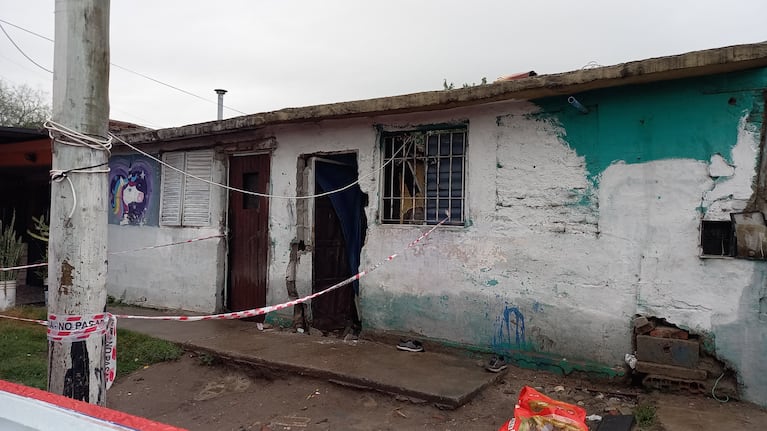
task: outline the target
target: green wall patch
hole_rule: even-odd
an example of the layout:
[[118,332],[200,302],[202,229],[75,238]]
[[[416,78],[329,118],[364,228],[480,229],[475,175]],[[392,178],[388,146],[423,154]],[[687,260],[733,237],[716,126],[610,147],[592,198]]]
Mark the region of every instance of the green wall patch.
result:
[[585,157],[589,177],[594,180],[608,167],[615,162],[636,163],[675,158],[708,161],[712,155],[719,154],[729,161],[732,147],[736,144],[739,123],[745,115],[750,128],[758,132],[761,126],[763,109],[762,92],[767,85],[767,69],[762,68],[750,71],[598,90],[572,95],[590,110],[585,115],[567,103],[567,95],[534,100],[543,111],[532,115],[554,121],[563,127],[562,139],[581,156]]

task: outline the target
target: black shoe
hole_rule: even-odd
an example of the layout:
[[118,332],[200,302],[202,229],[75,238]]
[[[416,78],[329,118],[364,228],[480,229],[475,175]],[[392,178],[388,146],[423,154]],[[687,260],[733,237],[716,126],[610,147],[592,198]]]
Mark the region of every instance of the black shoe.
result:
[[425,351],[420,341],[414,340],[402,340],[397,344],[397,349],[405,351],[414,352],[420,352]]
[[485,368],[491,372],[497,373],[507,368],[508,364],[507,360],[502,356],[493,356],[490,360],[488,364]]

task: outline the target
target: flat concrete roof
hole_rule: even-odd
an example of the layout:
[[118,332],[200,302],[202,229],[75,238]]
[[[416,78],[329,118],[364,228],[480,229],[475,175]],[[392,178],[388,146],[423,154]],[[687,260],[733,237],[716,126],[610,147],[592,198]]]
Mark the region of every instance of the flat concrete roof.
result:
[[423,92],[396,96],[285,109],[172,128],[161,129],[122,135],[123,139],[133,143],[167,142],[203,136],[220,135],[288,123],[314,122],[323,120],[364,117],[441,110],[507,100],[528,100],[554,96],[569,95],[591,90],[732,72],[767,66],[767,41],[692,52],[683,54],[636,61],[610,66],[577,70],[563,73],[543,75],[458,89]]

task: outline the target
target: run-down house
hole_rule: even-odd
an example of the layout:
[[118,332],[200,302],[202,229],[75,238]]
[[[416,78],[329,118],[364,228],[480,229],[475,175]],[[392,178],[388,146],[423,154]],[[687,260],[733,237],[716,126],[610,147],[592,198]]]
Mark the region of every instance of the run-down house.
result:
[[[767,264],[765,260],[765,164],[763,160],[767,43],[723,48],[465,88],[283,110],[123,136],[129,142],[181,170],[233,187],[275,195],[270,199],[228,191],[187,177],[123,146],[113,152],[109,249],[115,251],[216,236],[184,245],[110,256],[108,291],[123,302],[204,312],[246,309],[289,299],[287,279],[294,279],[299,297],[324,288],[399,251],[431,226],[450,217],[428,240],[345,288],[307,306],[307,317],[321,329],[343,328],[358,311],[364,328],[412,333],[444,343],[512,353],[516,357],[608,370],[623,365],[624,355],[632,352],[632,321],[637,314],[663,319],[700,337],[702,349],[736,372],[746,398],[767,405]],[[339,193],[310,199],[288,199],[331,191],[357,181],[358,185]],[[271,317],[291,319],[291,309]]]

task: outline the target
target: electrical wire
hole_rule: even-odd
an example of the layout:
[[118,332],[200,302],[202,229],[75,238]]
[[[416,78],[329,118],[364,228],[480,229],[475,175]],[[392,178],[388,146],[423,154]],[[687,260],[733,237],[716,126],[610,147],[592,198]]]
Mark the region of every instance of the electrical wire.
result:
[[53,71],[43,66],[38,63],[33,59],[26,54],[16,43],[13,39],[5,29],[1,23],[0,28],[5,35],[15,48],[27,59],[35,65],[45,71],[53,74]]
[[173,170],[187,177],[218,187],[228,190],[245,194],[272,199],[312,199],[326,196],[344,191],[360,183],[362,179],[370,177],[378,173],[394,160],[394,156],[406,145],[402,145],[380,168],[359,177],[353,182],[343,187],[333,190],[313,195],[297,196],[292,196],[274,195],[245,190],[214,182],[191,174],[173,166],[125,141],[119,137],[110,133],[111,137],[127,146],[137,152],[161,164],[161,165]]
[[1,19],[0,18],[0,23],[3,23],[23,31],[43,39],[47,40],[54,43],[54,39],[48,37],[32,31],[25,28],[17,25],[5,20]]
[[[110,65],[125,71],[180,92],[187,95],[191,96],[212,104],[218,104],[218,102],[183,89],[159,80],[144,74],[110,62]],[[53,42],[55,40],[27,29],[2,19],[0,19],[0,23],[4,23],[43,39]],[[0,24],[0,28],[17,49],[29,60],[36,65],[49,73],[53,73],[53,71],[43,67],[37,63],[24,53]],[[248,113],[225,105],[223,105],[224,108],[243,115],[248,115]]]
[[[188,95],[210,103],[217,104],[217,102],[212,100],[180,88],[166,83],[141,73],[113,63],[109,63],[113,66],[120,69],[139,76],[156,83],[170,88]],[[243,115],[247,115],[248,113],[229,107],[225,105],[223,107],[232,111],[239,113]]]
[[721,375],[717,378],[712,388],[711,393],[712,397],[717,401],[721,403],[725,403],[729,401],[729,396],[725,394],[725,398],[722,399],[718,398],[715,392],[716,388],[720,381],[724,376],[725,375],[725,371],[723,371]]

